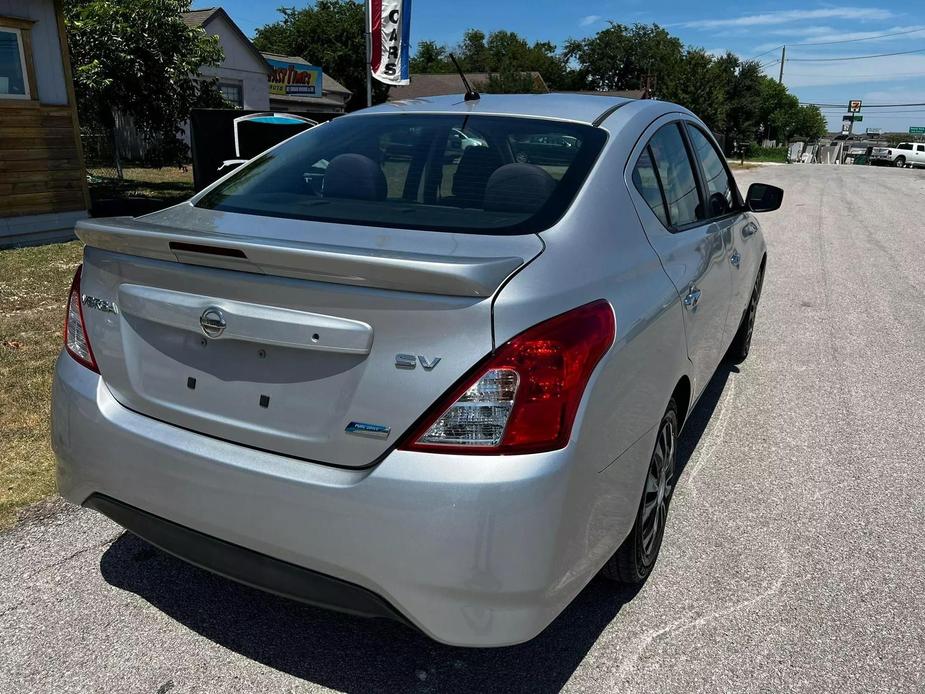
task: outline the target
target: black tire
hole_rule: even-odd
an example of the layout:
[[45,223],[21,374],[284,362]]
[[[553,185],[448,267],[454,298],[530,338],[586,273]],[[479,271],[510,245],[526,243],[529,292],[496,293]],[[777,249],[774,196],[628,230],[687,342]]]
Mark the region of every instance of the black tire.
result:
[[737,364],[741,363],[748,357],[754,328],[754,324],[763,284],[764,267],[759,272],[754,285],[750,300],[741,320],[740,325],[725,356],[725,360],[730,363]]
[[894,165],[898,168],[904,168],[906,163],[906,160],[904,156],[898,156],[894,161]]
[[642,584],[648,577],[657,559],[661,545],[669,506],[675,483],[677,442],[679,425],[677,406],[673,397],[659,425],[656,443],[647,472],[635,523],[629,535],[600,572],[605,578],[625,584],[636,585]]

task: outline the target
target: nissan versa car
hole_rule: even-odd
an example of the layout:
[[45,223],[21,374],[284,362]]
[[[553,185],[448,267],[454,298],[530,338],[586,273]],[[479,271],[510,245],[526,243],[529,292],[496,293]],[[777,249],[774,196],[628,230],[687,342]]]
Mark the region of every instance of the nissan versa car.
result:
[[[548,625],[597,573],[628,584],[645,581],[659,552],[676,474],[677,438],[689,413],[724,356],[741,361],[748,353],[765,268],[766,246],[754,214],[780,206],[781,189],[754,183],[743,198],[708,128],[691,113],[670,103],[581,95],[438,97],[386,104],[319,125],[254,158],[185,203],[144,217],[86,220],[76,230],[86,247],[68,299],[64,350],[56,365],[52,434],[62,495],[98,511],[165,551],[224,576],[301,601],[364,615],[395,617],[448,645],[498,646],[530,640]],[[393,141],[403,143],[403,157],[386,156]],[[458,149],[459,133],[478,145]]]

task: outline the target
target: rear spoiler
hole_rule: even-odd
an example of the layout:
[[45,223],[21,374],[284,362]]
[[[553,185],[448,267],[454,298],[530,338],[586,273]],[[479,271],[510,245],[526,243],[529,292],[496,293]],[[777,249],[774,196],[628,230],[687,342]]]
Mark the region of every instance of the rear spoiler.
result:
[[268,240],[202,232],[191,233],[129,217],[83,220],[77,223],[76,234],[86,245],[100,249],[155,259],[259,274],[396,290],[448,295],[482,297],[492,295],[502,282],[529,259],[516,256],[490,257],[462,257],[391,251],[374,251],[343,246]]

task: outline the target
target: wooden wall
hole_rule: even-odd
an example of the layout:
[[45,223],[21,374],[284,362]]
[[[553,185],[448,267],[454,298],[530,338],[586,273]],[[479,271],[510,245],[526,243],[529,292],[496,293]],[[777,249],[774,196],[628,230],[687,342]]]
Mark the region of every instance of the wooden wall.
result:
[[85,192],[85,175],[78,150],[70,106],[47,106],[23,101],[21,107],[5,105],[0,108],[0,216],[4,217],[86,209]]

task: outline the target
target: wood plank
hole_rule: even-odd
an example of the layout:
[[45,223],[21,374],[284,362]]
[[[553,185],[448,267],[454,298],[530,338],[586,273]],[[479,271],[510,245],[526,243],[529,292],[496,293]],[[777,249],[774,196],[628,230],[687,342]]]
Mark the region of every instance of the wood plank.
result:
[[85,173],[80,169],[76,168],[64,168],[56,167],[51,170],[27,171],[16,171],[15,176],[16,182],[25,182],[51,180],[72,181],[83,181],[85,178]]
[[75,146],[73,138],[69,133],[67,136],[31,137],[4,137],[0,136],[0,154],[3,150],[16,148],[43,147],[47,148]]
[[0,120],[0,139],[7,138],[38,138],[42,139],[49,138],[73,138],[72,130],[69,124],[62,128],[50,127],[40,123],[30,126],[14,126],[10,127]]
[[19,181],[10,184],[12,188],[11,194],[15,196],[24,194],[74,190],[81,191],[81,183],[80,179],[72,180],[49,179],[42,181],[23,182]]
[[69,211],[84,209],[84,196],[81,190],[73,191],[59,191],[18,195],[7,195],[0,197],[0,215],[15,214],[19,215]]
[[79,160],[75,158],[69,159],[49,159],[21,162],[11,162],[8,166],[0,161],[0,172],[14,176],[22,172],[48,172],[60,169],[72,169],[79,166]]
[[56,116],[71,117],[71,109],[69,106],[61,105],[40,105],[40,112],[44,115]]
[[71,118],[67,115],[49,114],[39,112],[35,114],[27,116],[18,115],[14,116],[8,116],[4,113],[0,119],[0,124],[4,127],[41,127],[64,128],[72,128]]
[[23,149],[10,149],[0,152],[0,167],[4,161],[8,162],[38,160],[53,158],[57,159],[68,158],[77,158],[76,146],[67,147],[45,148],[39,147]]

